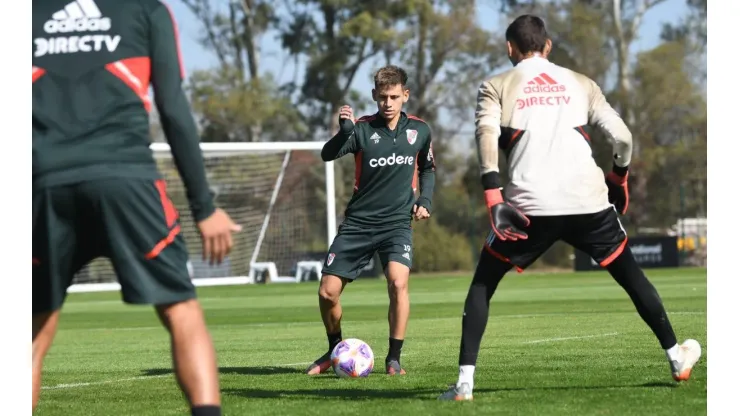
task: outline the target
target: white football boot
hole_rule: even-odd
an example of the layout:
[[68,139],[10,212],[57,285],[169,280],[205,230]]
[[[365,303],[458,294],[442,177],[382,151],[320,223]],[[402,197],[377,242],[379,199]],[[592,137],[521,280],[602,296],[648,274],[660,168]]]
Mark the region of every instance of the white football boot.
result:
[[701,346],[695,339],[688,339],[679,346],[679,359],[670,361],[672,375],[675,381],[686,381],[690,378],[691,370],[701,357]]
[[456,386],[452,386],[445,392],[438,397],[438,400],[447,401],[473,401],[473,394],[472,389],[468,383],[462,383]]

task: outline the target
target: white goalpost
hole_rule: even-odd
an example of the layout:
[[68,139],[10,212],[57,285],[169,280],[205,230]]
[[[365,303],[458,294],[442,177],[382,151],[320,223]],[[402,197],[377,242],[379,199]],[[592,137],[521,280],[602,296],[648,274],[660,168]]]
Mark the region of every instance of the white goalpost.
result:
[[[153,143],[151,147],[160,170],[167,184],[168,194],[180,213],[181,229],[190,254],[188,268],[195,286],[299,282],[319,278],[324,256],[336,233],[336,223],[334,162],[322,162],[320,151],[325,142],[261,142],[249,143],[201,143],[208,178],[217,206],[226,210],[244,229],[235,236],[235,247],[222,265],[212,266],[202,259],[200,237],[188,206],[186,192],[166,143]],[[100,258],[94,261],[76,275],[68,292],[114,291],[121,289],[109,260]]]

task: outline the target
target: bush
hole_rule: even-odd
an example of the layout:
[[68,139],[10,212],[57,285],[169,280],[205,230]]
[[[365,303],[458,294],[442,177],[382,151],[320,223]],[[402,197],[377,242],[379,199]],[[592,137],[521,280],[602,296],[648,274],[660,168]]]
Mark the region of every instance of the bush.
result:
[[413,272],[443,272],[472,270],[474,264],[472,255],[471,246],[464,235],[450,232],[443,227],[433,217],[428,220],[414,223],[413,250]]

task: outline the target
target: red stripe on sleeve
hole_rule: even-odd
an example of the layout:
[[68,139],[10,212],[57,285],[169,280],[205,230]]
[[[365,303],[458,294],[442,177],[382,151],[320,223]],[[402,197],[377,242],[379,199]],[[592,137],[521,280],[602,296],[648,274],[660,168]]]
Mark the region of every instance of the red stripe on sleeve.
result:
[[42,68],[34,66],[32,66],[32,82],[36,82],[39,78],[45,74],[45,70]]

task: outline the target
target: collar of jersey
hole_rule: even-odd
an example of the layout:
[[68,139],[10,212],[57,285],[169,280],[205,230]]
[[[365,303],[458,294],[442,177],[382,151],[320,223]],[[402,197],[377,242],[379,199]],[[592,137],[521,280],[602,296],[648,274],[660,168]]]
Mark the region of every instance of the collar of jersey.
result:
[[387,124],[379,112],[375,112],[375,120],[377,120],[378,125],[378,129],[385,133],[391,137],[394,137],[394,133],[396,135],[402,126],[402,122],[406,122],[408,119],[407,114],[403,111],[401,111],[400,115],[395,131],[388,128]]
[[536,63],[549,62],[549,60],[545,58],[540,55],[535,55],[524,59],[517,63],[517,66],[529,64],[527,63]]

